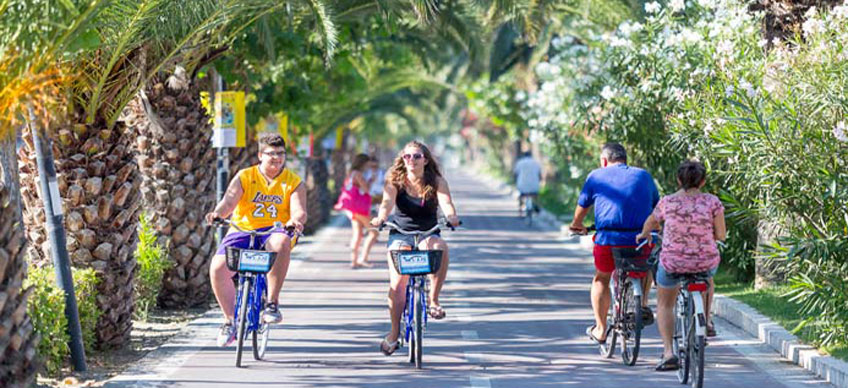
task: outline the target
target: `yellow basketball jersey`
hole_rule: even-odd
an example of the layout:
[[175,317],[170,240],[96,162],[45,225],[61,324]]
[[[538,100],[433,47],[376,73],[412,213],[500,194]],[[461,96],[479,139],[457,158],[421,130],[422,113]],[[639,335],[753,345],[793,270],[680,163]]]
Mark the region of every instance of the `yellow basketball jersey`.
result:
[[274,179],[270,182],[261,174],[258,165],[239,171],[239,178],[244,192],[232,215],[232,220],[240,229],[251,230],[272,226],[277,221],[284,223],[288,222],[290,218],[290,203],[291,195],[301,182],[301,178],[290,170],[286,168]]

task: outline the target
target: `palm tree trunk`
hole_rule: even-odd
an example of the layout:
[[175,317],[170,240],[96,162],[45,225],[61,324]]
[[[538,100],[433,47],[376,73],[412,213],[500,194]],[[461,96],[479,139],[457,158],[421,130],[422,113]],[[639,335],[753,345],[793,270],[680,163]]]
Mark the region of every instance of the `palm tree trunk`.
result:
[[307,190],[307,212],[308,216],[304,231],[304,233],[313,233],[329,219],[332,198],[329,191],[328,186],[329,175],[325,162],[320,158],[308,158],[304,160],[307,165],[307,175],[305,183]]
[[200,101],[201,88],[185,79],[185,75],[178,72],[165,82],[155,82],[128,106],[129,123],[137,135],[138,162],[143,181],[141,190],[143,194],[145,209],[151,213],[153,225],[169,248],[168,252],[174,264],[165,274],[159,300],[160,305],[169,308],[179,308],[197,306],[207,301],[211,294],[208,274],[214,240],[214,229],[205,224],[203,216],[215,206],[215,152],[211,145],[211,127]]
[[27,314],[27,301],[30,291],[23,289],[23,280],[26,274],[27,265],[25,255],[26,238],[21,224],[20,211],[13,206],[18,193],[11,190],[0,180],[0,382],[9,387],[27,387],[33,383],[38,365],[35,357],[38,338],[34,332],[31,320]]
[[[134,254],[141,197],[139,189],[141,182],[134,156],[133,135],[122,121],[110,129],[101,124],[82,124],[83,119],[77,117],[49,132],[54,139],[53,144],[58,186],[64,210],[68,252],[73,266],[79,268],[94,268],[98,276],[97,305],[102,313],[96,327],[97,345],[102,348],[119,347],[129,342],[134,305],[133,283],[137,264]],[[45,218],[39,192],[32,133],[27,133],[23,140],[25,144],[20,155],[22,196],[25,209],[24,219],[29,240],[33,242],[29,250],[31,259],[37,263],[49,262],[49,246],[44,228]]]

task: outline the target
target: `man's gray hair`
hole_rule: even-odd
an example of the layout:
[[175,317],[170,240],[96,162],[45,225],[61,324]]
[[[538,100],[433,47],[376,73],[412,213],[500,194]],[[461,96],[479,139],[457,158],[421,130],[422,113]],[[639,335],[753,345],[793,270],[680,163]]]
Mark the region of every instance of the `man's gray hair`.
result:
[[625,148],[619,143],[605,143],[602,149],[601,157],[605,158],[608,161],[613,163],[618,162],[627,163],[627,156]]

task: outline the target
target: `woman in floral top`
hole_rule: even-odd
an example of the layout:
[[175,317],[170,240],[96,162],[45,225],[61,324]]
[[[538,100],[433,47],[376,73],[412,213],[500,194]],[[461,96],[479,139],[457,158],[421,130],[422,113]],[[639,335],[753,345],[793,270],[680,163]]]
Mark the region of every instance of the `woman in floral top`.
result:
[[[677,177],[680,190],[673,194],[663,197],[655,208],[653,213],[644,223],[642,232],[636,237],[637,242],[647,239],[650,244],[652,240],[650,233],[664,223],[662,248],[656,278],[658,289],[657,321],[664,347],[662,359],[655,369],[661,371],[678,369],[678,360],[672,351],[672,339],[674,327],[674,315],[673,310],[681,279],[677,274],[707,272],[713,277],[721,259],[715,242],[725,240],[726,230],[724,215],[724,207],[715,195],[700,192],[706,181],[706,168],[701,162],[689,160],[682,163],[678,168]],[[707,312],[708,335],[716,335],[709,312],[713,286],[712,278],[710,278],[710,288],[705,295],[705,308]]]

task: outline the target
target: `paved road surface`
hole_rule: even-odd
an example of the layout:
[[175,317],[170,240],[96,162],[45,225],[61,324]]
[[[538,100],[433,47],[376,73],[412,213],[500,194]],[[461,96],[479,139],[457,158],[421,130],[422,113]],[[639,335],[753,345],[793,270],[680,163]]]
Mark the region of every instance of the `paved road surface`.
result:
[[[246,354],[246,369],[234,368],[234,348],[219,349],[213,343],[221,317],[213,311],[192,325],[190,331],[107,385],[116,387],[139,386],[218,387],[245,386],[334,387],[679,387],[674,373],[656,373],[652,368],[661,352],[655,325],[646,330],[641,358],[635,367],[625,367],[618,357],[602,360],[583,332],[592,321],[588,292],[593,267],[589,251],[573,240],[563,240],[555,230],[527,229],[516,216],[515,199],[494,191],[471,175],[455,174],[449,180],[467,230],[444,234],[452,248],[450,271],[442,299],[448,318],[431,322],[425,337],[425,369],[418,371],[405,362],[405,348],[388,358],[378,352],[378,341],[388,330],[385,300],[388,276],[383,235],[373,253],[374,269],[349,270],[346,245],[350,232],[343,218],[297,248],[301,257],[294,261],[281,298],[284,324],[272,332],[266,361],[253,361],[251,353]],[[719,336],[709,343],[705,386],[712,387],[831,387],[801,369],[779,360],[776,354],[721,319],[717,320]]]

